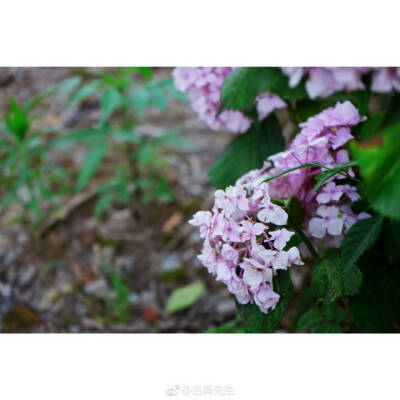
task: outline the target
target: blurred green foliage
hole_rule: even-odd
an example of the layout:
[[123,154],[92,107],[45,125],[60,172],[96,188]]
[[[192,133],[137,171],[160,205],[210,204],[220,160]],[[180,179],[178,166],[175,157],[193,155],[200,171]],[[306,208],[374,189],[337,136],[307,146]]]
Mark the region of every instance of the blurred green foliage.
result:
[[[70,77],[58,83],[51,89],[21,104],[11,95],[8,109],[0,126],[0,213],[12,204],[20,204],[23,212],[15,222],[25,222],[35,230],[42,223],[44,215],[55,214],[65,201],[65,196],[71,194],[83,191],[96,174],[103,162],[113,163],[113,175],[99,184],[96,190],[97,200],[94,213],[99,217],[115,200],[128,206],[133,200],[137,209],[155,200],[163,202],[173,201],[174,197],[166,172],[169,166],[165,153],[168,149],[191,146],[190,142],[180,136],[180,129],[175,128],[156,136],[139,134],[135,129],[146,109],[153,107],[162,113],[171,99],[186,101],[185,97],[173,87],[171,78],[155,81],[152,68],[146,67],[128,67],[94,73],[87,78],[78,75]],[[34,129],[34,121],[41,115],[39,107],[43,101],[51,96],[52,101],[64,103],[63,108],[79,107],[89,100],[99,104],[98,120],[89,128],[73,131],[65,129]],[[73,186],[72,181],[75,171],[68,171],[56,163],[54,151],[69,151],[77,146],[86,149],[86,154]],[[115,154],[125,154],[124,162]]]
[[67,97],[66,108],[85,102],[89,98],[98,99],[100,106],[99,118],[92,128],[67,133],[60,137],[59,143],[83,143],[88,149],[76,181],[76,192],[82,191],[88,183],[95,175],[102,162],[109,156],[111,149],[117,148],[126,155],[125,162],[115,164],[115,175],[98,188],[99,195],[95,209],[96,215],[100,216],[115,199],[128,206],[133,196],[137,208],[154,200],[169,202],[175,200],[164,169],[169,165],[164,153],[168,148],[192,146],[190,142],[179,136],[181,130],[173,129],[161,135],[153,136],[140,134],[134,129],[147,108],[154,107],[162,113],[171,99],[185,100],[181,93],[175,90],[171,79],[154,81],[152,69],[147,67],[130,67],[128,68],[116,68],[114,72],[100,72],[92,79],[85,83],[78,77],[67,78],[58,85],[58,98]]
[[4,119],[0,124],[0,212],[4,211],[9,205],[16,204],[20,205],[24,213],[19,217],[18,222],[27,222],[35,229],[43,216],[43,203],[53,206],[58,205],[64,196],[69,190],[67,173],[64,169],[53,162],[50,149],[53,138],[58,131],[52,128],[35,130],[33,124],[38,115],[33,112],[43,100],[53,94],[54,90],[50,90],[20,105],[12,95],[10,98],[9,111],[4,113]]

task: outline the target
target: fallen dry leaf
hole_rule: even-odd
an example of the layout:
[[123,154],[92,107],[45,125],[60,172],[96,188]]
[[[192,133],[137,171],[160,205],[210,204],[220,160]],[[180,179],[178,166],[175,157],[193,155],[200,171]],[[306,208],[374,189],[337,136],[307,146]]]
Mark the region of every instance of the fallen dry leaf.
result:
[[159,318],[152,306],[146,305],[148,306],[144,306],[143,311],[143,318],[147,321],[151,323],[157,323],[159,320]]
[[178,212],[174,212],[164,223],[162,227],[162,230],[164,234],[168,234],[169,233],[180,224],[183,218],[183,214],[181,212],[177,211]]

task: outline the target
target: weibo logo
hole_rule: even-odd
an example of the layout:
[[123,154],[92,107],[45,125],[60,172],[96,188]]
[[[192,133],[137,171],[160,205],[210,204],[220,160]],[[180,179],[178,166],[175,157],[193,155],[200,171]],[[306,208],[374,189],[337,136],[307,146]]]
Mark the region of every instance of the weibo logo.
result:
[[166,389],[165,393],[167,394],[165,395],[172,396],[177,396],[179,393],[179,385],[175,385],[174,387],[169,387],[171,388]]

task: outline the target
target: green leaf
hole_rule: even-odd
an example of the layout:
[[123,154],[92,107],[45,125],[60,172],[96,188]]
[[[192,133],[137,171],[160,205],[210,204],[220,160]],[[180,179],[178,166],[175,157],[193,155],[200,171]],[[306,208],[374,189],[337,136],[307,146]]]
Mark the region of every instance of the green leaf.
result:
[[307,168],[324,168],[328,170],[329,168],[321,164],[313,163],[305,163],[297,166],[283,171],[273,176],[271,176],[264,180],[263,182],[267,182],[271,181],[280,177],[296,170]]
[[158,82],[163,82],[166,89],[171,97],[180,101],[187,104],[190,104],[190,102],[186,95],[182,92],[176,89],[172,78],[169,78]]
[[400,258],[400,221],[385,219],[383,227],[383,239],[385,255],[390,262],[397,262]]
[[11,113],[9,114],[5,113],[4,117],[5,121],[5,125],[8,131],[14,135],[17,140],[22,141],[26,136],[30,128],[30,125],[27,114],[22,110],[14,96],[10,96],[10,105]]
[[130,85],[131,81],[130,77],[128,75],[125,70],[127,70],[124,68],[117,68],[118,72],[116,75],[112,74],[108,72],[102,72],[98,74],[101,78],[102,80],[102,84],[105,86],[111,86],[120,90],[124,91]]
[[353,141],[349,144],[354,158],[358,161],[363,179],[365,194],[372,207],[381,214],[396,219],[400,219],[400,122],[385,129],[380,136],[376,136],[371,142],[365,142],[357,143]]
[[228,322],[213,329],[209,329],[204,333],[245,333],[244,327],[240,325],[241,319],[239,314],[237,314],[237,317],[233,320]]
[[274,278],[273,283],[274,291],[280,295],[279,301],[274,310],[269,311],[268,314],[262,313],[257,305],[254,304],[238,305],[239,311],[242,317],[245,321],[245,328],[247,333],[259,333],[263,332],[270,333],[275,332],[279,325],[284,314],[286,308],[292,296],[293,291],[293,287],[289,272],[289,271],[281,270]]
[[343,332],[340,325],[335,323],[326,322],[319,325],[315,328],[314,333],[341,333]]
[[143,144],[137,149],[136,154],[140,164],[143,165],[148,165],[152,163],[155,159],[156,155],[156,149],[154,145],[148,142]]
[[294,100],[306,97],[305,87],[302,82],[294,88],[289,88],[288,79],[279,68],[271,67],[246,67],[236,69],[230,74],[226,78],[221,89],[221,106],[220,110],[229,109],[245,111],[250,111],[253,106],[258,95],[267,92],[273,93],[285,100]]
[[95,214],[97,217],[101,215],[110,205],[112,202],[114,198],[114,193],[110,192],[106,192],[100,196],[96,203],[95,208]]
[[400,94],[396,93],[396,95],[395,93],[391,99],[391,100],[386,109],[383,122],[382,123],[382,128],[386,128],[399,122],[400,118]]
[[69,99],[65,107],[68,108],[74,105],[92,95],[99,89],[101,85],[101,81],[97,80],[94,80],[84,85],[75,92]]
[[97,142],[106,138],[108,131],[105,129],[84,129],[65,134],[58,137],[52,141],[52,145],[57,146],[63,143],[71,143],[83,141],[88,143],[93,142]]
[[155,196],[159,201],[166,202],[166,203],[175,200],[175,198],[171,190],[168,180],[166,178],[162,178],[160,179],[159,179],[154,189],[154,192]]
[[385,111],[382,111],[374,115],[368,117],[366,121],[354,128],[354,133],[359,137],[361,141],[366,141],[370,140],[379,134],[384,130],[394,125],[400,121],[400,95],[395,93],[392,97],[389,103],[385,106]]
[[111,278],[111,284],[115,295],[111,300],[108,294],[106,296],[106,301],[110,310],[116,314],[120,320],[124,321],[128,321],[130,319],[132,302],[130,297],[129,288],[122,280],[117,271],[107,265],[101,265],[101,269]]
[[135,112],[138,117],[140,117],[145,109],[149,106],[151,101],[151,97],[149,91],[144,88],[138,88],[140,89],[133,90],[131,93],[131,99]]
[[340,271],[338,267],[339,263],[337,259],[332,257],[323,260],[313,267],[312,280],[312,289],[314,293],[318,299],[327,303],[330,303],[334,301],[342,295],[341,276]]
[[167,133],[160,136],[155,139],[158,143],[162,143],[162,144],[185,149],[193,149],[196,147],[195,143],[187,139],[180,136],[178,135],[181,133],[181,129],[174,129],[167,132]]
[[76,88],[78,87],[82,80],[83,79],[79,76],[75,76],[68,78],[58,83],[55,88],[57,93],[55,97],[55,101],[60,101]]
[[104,157],[106,153],[107,147],[107,143],[108,142],[104,141],[91,150],[87,155],[80,170],[79,175],[77,181],[76,190],[77,192],[81,191],[96,171],[100,163]]
[[379,216],[368,218],[356,222],[349,230],[346,234],[342,244],[341,268],[345,269],[356,263],[360,256],[375,243],[381,231],[383,221],[383,217]]
[[1,159],[0,164],[0,171],[8,167],[13,164],[16,159],[17,155],[17,153],[15,149],[9,149],[11,150],[8,155],[3,159]]
[[171,314],[180,311],[189,307],[193,305],[205,292],[205,287],[203,283],[199,281],[180,288],[174,290],[171,294],[168,300],[166,308],[167,313]]
[[351,296],[355,295],[359,293],[363,278],[362,272],[360,270],[357,266],[353,264],[354,265],[349,265],[345,267],[341,266],[341,277],[342,291],[343,295],[347,296]]
[[324,259],[316,264],[313,269],[312,280],[312,289],[318,299],[326,303],[332,303],[338,298],[344,295],[349,296],[355,295],[359,292],[363,277],[361,272],[356,265],[350,264],[342,265],[342,264],[337,251],[333,249],[326,251]]
[[360,140],[364,141],[372,139],[375,136],[380,132],[384,118],[384,113],[382,112],[368,118],[368,120],[359,125],[359,136]]
[[100,105],[101,103],[101,122],[104,123],[111,115],[119,105],[120,103],[120,95],[117,90],[111,89],[110,89],[103,92],[101,98]]
[[305,211],[302,205],[297,198],[293,197],[291,197],[288,202],[287,207],[287,211],[290,217],[297,225],[301,225],[303,223],[305,215]]
[[151,91],[151,101],[154,106],[161,112],[164,112],[167,104],[167,97],[163,90],[156,88]]
[[299,122],[305,122],[309,118],[319,113],[330,106],[334,106],[334,102],[327,104],[317,99],[313,100],[307,98],[296,101],[295,106],[295,114]]
[[303,332],[308,331],[314,328],[320,324],[324,319],[324,317],[320,311],[320,310],[316,309],[312,309],[302,315],[297,323],[296,328],[296,332]]
[[224,150],[210,168],[208,172],[212,183],[217,189],[225,189],[227,186],[235,184],[236,180],[251,170],[261,167],[268,156],[279,152],[284,149],[284,140],[279,122],[274,114],[272,114],[260,124],[254,123],[249,131],[236,137]]
[[132,67],[132,70],[136,70],[137,71],[148,81],[152,79],[153,77],[153,71],[151,67]]
[[337,303],[332,303],[324,305],[321,309],[325,318],[330,321],[338,322],[339,324],[343,323],[346,318],[347,313],[346,309],[342,307],[336,302]]
[[24,110],[23,110],[26,115],[28,115],[33,108],[41,102],[52,94],[53,94],[55,89],[50,89],[33,98],[28,101],[27,102],[24,107]]
[[339,164],[332,168],[325,170],[316,176],[315,179],[316,183],[313,189],[315,191],[319,190],[322,185],[331,178],[335,176],[335,175],[342,174],[347,171],[352,167],[356,166],[359,164],[355,161],[350,161],[348,162]]
[[397,330],[396,326],[400,321],[400,269],[398,263],[391,266],[386,264],[384,259],[375,245],[375,247],[365,253],[358,262],[364,276],[363,284],[360,293],[356,296],[350,298],[350,309],[354,320],[360,331],[369,333],[390,332]]
[[138,143],[141,141],[141,137],[130,130],[120,130],[114,131],[112,135],[115,140],[126,143]]
[[310,331],[316,333],[341,333],[342,329],[340,324],[344,322],[347,313],[345,309],[339,306],[338,303],[330,303],[316,309],[312,309],[301,316],[296,325],[296,332],[303,332]]

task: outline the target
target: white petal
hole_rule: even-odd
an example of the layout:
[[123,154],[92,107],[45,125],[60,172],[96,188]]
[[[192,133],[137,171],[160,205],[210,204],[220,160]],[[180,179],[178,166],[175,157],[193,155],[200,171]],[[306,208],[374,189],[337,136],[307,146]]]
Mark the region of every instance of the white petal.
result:
[[343,226],[343,220],[339,218],[335,218],[328,221],[327,226],[328,233],[331,235],[337,235],[341,234]]
[[224,263],[218,263],[216,270],[217,276],[217,280],[219,280],[226,281],[230,279],[232,275],[232,272],[228,266]]
[[252,286],[257,286],[262,283],[263,277],[263,273],[255,270],[247,269],[249,270],[245,270],[243,274],[243,281],[249,285]]
[[269,222],[268,210],[264,208],[265,209],[260,210],[257,215],[258,219],[263,222]]
[[272,263],[275,270],[282,269],[286,270],[288,267],[288,254],[286,253],[287,252],[281,251]]
[[[266,266],[260,263],[256,260],[252,259],[244,259],[244,260],[249,262],[252,266],[258,269],[264,269],[265,267]],[[246,268],[246,265],[244,265],[244,269],[253,269],[251,268]]]
[[284,210],[277,206],[276,207],[275,205],[273,214],[271,216],[271,222],[275,224],[276,225],[286,225],[288,216],[286,212]]
[[262,234],[267,227],[263,224],[259,223],[255,223],[253,227],[253,231],[255,235],[259,235]]
[[325,204],[329,202],[330,200],[330,194],[328,193],[320,193],[316,198],[317,202],[321,204]]
[[324,220],[320,218],[313,218],[309,221],[309,225],[308,229],[311,236],[318,238],[322,238],[325,236],[326,232],[326,226]]
[[210,211],[199,211],[194,214],[192,219],[190,220],[189,221],[190,224],[195,226],[208,225],[210,224],[211,219],[212,215]]
[[288,253],[289,261],[294,264],[299,265],[304,265],[304,264],[301,259],[299,251],[297,247],[293,247],[289,249],[287,253]]

